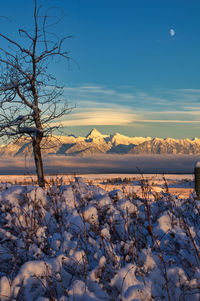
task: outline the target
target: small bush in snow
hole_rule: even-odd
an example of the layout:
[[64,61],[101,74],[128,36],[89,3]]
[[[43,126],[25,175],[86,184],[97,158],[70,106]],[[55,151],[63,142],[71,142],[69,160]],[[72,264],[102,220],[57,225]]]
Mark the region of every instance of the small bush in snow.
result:
[[28,186],[2,185],[0,191],[0,300],[29,300],[44,301],[51,300],[68,301],[89,300],[93,301],[102,300],[121,300],[125,301],[142,300],[199,300],[200,296],[200,204],[192,196],[188,199],[179,199],[165,191],[157,201],[148,199],[148,185],[144,181],[144,197],[139,199],[132,195],[126,196],[120,189],[108,192],[98,187],[85,184],[80,177],[74,182],[69,185],[54,183],[45,191],[38,187]]

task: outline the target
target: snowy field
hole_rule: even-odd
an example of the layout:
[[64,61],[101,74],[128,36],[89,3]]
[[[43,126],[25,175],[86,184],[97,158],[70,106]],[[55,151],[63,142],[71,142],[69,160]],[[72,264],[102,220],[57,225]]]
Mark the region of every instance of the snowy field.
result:
[[[170,189],[176,188],[193,190],[193,175],[167,175],[165,179],[160,175],[150,175],[146,177],[130,174],[124,175],[108,174],[106,175],[83,175],[83,178],[68,176],[49,178],[47,187],[45,191],[33,185],[16,185],[10,183],[24,180],[16,176],[1,178],[0,191],[0,300],[73,301],[96,301],[105,300],[126,301],[147,300],[195,301],[200,300],[200,205],[193,194],[188,192],[187,197],[171,193]],[[128,191],[125,187],[132,187],[137,189]]]
[[[148,198],[154,198],[154,194],[162,192],[166,185],[167,184],[169,192],[181,197],[187,197],[193,192],[194,188],[194,174],[143,174],[145,175],[137,174],[117,174],[113,173],[111,174],[87,174],[65,175],[50,175],[45,177],[46,182],[50,185],[52,183],[56,181],[62,181],[63,184],[67,185],[74,181],[76,177],[82,177],[85,183],[95,185],[109,191],[116,189],[120,189],[127,194],[131,194],[136,193],[139,197],[143,197],[143,192],[142,188],[141,183],[144,178],[148,183],[149,187],[149,191]],[[37,179],[35,175],[0,175],[0,182],[21,185],[33,185],[36,183]]]

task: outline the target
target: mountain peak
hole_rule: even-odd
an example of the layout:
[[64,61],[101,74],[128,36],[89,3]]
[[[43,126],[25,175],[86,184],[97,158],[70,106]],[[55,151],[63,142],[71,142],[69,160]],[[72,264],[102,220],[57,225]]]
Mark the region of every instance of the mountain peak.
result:
[[[144,155],[145,154],[184,154],[195,155],[200,154],[200,138],[191,139],[187,138],[183,139],[165,138],[137,137],[130,137],[117,133],[113,135],[105,135],[100,133],[97,129],[93,128],[86,137],[62,136],[54,136],[50,138],[45,138],[41,144],[45,146],[48,141],[49,145],[49,148],[44,148],[43,153],[50,155],[54,154],[59,156],[60,154],[72,156],[89,156],[97,154],[136,154]],[[5,146],[0,144],[0,154],[3,156],[13,156],[31,154],[31,140],[22,137],[18,140],[14,140]]]
[[102,136],[102,134],[96,129],[94,127],[86,137],[87,139],[92,138],[94,138]]

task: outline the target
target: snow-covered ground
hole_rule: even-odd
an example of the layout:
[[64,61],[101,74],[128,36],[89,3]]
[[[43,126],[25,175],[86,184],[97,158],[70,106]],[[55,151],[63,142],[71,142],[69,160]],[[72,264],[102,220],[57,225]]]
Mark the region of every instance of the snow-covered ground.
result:
[[[139,187],[141,182],[142,193],[139,197],[135,192],[127,192],[122,182],[119,186],[116,179],[113,184],[122,189],[107,190],[108,179],[115,179],[117,175],[107,175],[103,178],[99,176],[68,178],[68,184],[64,177],[53,181],[49,180],[49,184],[45,191],[33,185],[16,185],[5,182],[0,184],[0,300],[27,300],[46,301],[50,300],[69,301],[85,301],[113,300],[117,301],[156,300],[176,300],[195,301],[200,300],[200,203],[196,200],[194,195],[185,198],[169,193],[170,186],[188,187],[193,185],[193,177],[189,175],[184,175],[180,177],[167,176],[168,187],[164,178],[150,175],[148,180],[139,178],[135,175],[131,175],[131,185]],[[161,185],[159,194],[153,194],[152,187]]]
[[[76,175],[76,177],[82,177],[85,182],[96,185],[109,191],[116,189],[120,189],[126,192],[126,194],[131,193],[137,193],[137,195],[142,196],[142,191],[141,182],[145,179],[148,183],[150,192],[149,197],[156,192],[161,192],[166,185],[167,184],[169,192],[178,195],[182,197],[187,197],[193,192],[194,186],[194,175],[190,174],[180,174],[182,175],[168,174],[165,175],[161,174],[147,174],[143,175],[137,174],[117,174],[113,173],[111,174],[86,174]],[[7,176],[0,175],[0,182],[5,182],[13,184],[23,184],[29,185],[35,183],[37,179],[35,175],[11,175]],[[75,179],[75,175],[56,175],[52,176],[46,176],[45,178],[48,183],[62,179],[63,184],[68,184]]]

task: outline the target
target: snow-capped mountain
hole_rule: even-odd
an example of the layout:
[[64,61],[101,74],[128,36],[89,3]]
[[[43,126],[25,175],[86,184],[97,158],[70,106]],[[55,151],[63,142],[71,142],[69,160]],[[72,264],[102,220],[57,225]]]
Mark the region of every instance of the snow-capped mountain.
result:
[[[190,139],[156,138],[146,137],[129,137],[117,133],[113,135],[103,135],[97,129],[93,129],[86,137],[76,137],[72,135],[68,136],[54,136],[50,138],[43,138],[42,144],[43,154],[53,155],[51,154],[71,156],[91,156],[97,154],[200,154],[200,138]],[[24,155],[32,155],[32,148],[30,140],[22,138],[13,141],[7,145],[0,146],[0,154],[13,156]]]

